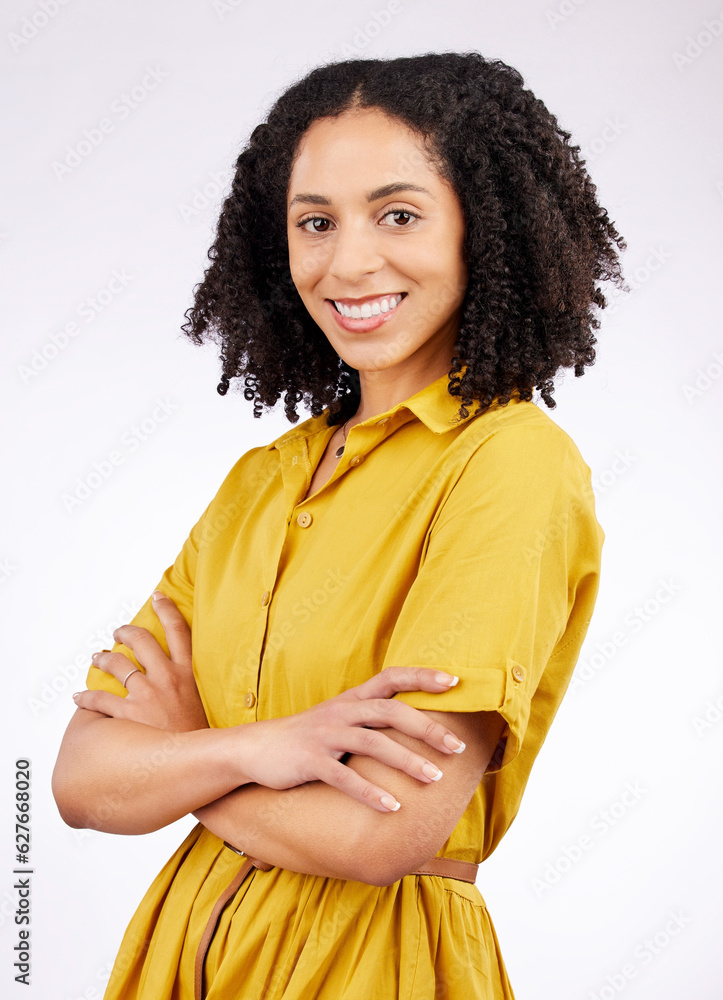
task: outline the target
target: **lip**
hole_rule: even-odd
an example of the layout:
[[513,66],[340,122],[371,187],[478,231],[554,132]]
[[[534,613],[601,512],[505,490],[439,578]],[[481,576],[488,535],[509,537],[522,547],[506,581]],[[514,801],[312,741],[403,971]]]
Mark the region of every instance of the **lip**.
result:
[[[329,299],[325,300],[328,307],[339,325],[344,329],[351,332],[366,332],[376,329],[393,318],[397,313],[407,298],[408,294],[404,293],[402,299],[393,310],[366,318],[355,319],[344,316],[337,311],[333,301]],[[367,301],[374,300],[384,297],[386,293],[380,295],[372,295],[359,299],[339,299],[335,300],[347,305],[360,305]]]

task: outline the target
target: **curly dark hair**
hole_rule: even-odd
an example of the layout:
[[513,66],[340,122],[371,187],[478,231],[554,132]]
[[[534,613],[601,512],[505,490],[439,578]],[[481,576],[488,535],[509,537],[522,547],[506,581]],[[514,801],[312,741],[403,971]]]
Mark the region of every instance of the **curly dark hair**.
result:
[[548,407],[555,408],[553,378],[560,369],[573,367],[576,378],[595,362],[594,331],[601,325],[593,309],[608,304],[596,282],[610,280],[625,290],[618,255],[627,245],[596,198],[596,191],[571,136],[524,83],[521,73],[498,59],[489,60],[476,53],[434,53],[390,59],[347,60],[318,67],[283,92],[238,157],[231,192],[225,199],[203,281],[194,290],[194,305],[186,311],[182,331],[198,345],[209,339],[220,345],[222,380],[217,390],[225,395],[230,379],[244,375],[244,398],[254,401],[254,417],[261,417],[261,406],[273,407],[283,392],[286,417],[296,424],[299,400],[317,417],[328,407],[328,425],[339,423],[356,413],[361,398],[358,372],[341,360],[306,309],[294,285],[289,266],[286,220],[287,191],[294,159],[304,133],[315,120],[359,108],[376,108],[399,120],[418,134],[439,174],[453,186],[467,220],[463,251],[469,274],[449,376],[448,392],[461,400],[459,416],[466,419],[474,399],[483,413],[495,398],[506,406],[514,389],[527,401],[537,388]]

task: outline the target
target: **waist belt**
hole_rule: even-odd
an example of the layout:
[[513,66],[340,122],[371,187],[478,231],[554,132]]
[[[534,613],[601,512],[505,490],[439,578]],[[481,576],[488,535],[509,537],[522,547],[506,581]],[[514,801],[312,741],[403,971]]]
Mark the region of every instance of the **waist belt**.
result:
[[[246,859],[234,878],[216,902],[214,906],[199,944],[195,962],[195,971],[194,994],[195,1000],[203,1000],[206,994],[204,980],[204,967],[206,955],[222,912],[253,868],[265,871],[271,870],[274,866],[244,855]],[[434,857],[418,869],[407,874],[414,875],[431,875],[456,879],[475,884],[479,864],[454,859]],[[225,841],[223,845],[238,854],[243,854]]]

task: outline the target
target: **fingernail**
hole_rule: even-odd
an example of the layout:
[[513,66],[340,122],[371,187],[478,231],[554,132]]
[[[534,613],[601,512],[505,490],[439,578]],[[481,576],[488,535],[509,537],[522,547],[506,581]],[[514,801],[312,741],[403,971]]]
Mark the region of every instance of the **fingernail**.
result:
[[456,753],[461,753],[467,745],[450,734],[445,734],[443,741],[446,747]]
[[80,692],[77,692],[72,694],[72,696],[74,700],[77,700],[80,696]]
[[392,796],[388,795],[383,795],[380,800],[383,805],[390,811],[397,811],[400,807],[400,803],[395,800]]
[[435,676],[437,683],[446,685],[450,687],[455,686],[459,680],[459,676],[457,676],[439,672]]
[[99,653],[98,652],[94,652],[91,657],[91,659],[94,663],[96,662],[99,655]]
[[165,597],[165,595],[159,590],[157,590],[153,592],[152,596],[152,600],[155,601],[161,598]]
[[422,768],[422,772],[429,778],[437,782],[442,777],[443,773],[438,767],[430,763],[425,763]]

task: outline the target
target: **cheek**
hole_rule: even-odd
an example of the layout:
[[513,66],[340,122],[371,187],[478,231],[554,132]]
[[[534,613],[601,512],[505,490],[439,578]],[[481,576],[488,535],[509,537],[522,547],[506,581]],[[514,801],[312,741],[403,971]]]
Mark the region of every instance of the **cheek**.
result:
[[418,292],[436,298],[442,288],[449,285],[451,281],[456,280],[456,272],[454,268],[454,258],[445,252],[443,247],[437,245],[414,254],[414,258],[407,261],[406,272],[413,280]]
[[308,246],[298,245],[290,239],[289,246],[289,263],[292,276],[298,287],[310,287],[323,276],[325,270],[324,255],[318,251],[311,250]]
[[440,244],[437,259],[437,275],[442,285],[452,297],[463,297],[468,281],[468,270],[464,256],[463,237],[455,232],[454,239],[450,238],[448,242]]

